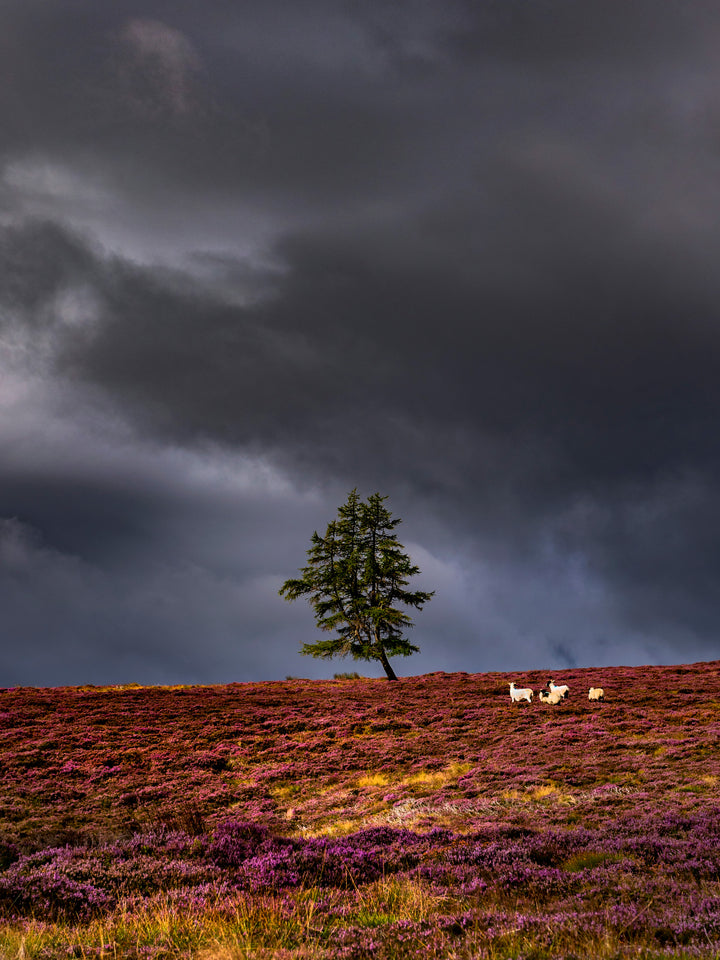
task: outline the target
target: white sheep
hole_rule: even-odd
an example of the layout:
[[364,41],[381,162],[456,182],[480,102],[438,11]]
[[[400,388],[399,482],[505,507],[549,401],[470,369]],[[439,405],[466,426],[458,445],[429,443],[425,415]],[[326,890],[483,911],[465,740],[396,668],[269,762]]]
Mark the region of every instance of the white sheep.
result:
[[563,699],[569,697],[569,689],[568,685],[561,685],[557,686],[551,678],[548,682],[548,687],[551,693],[557,692]]
[[588,698],[591,701],[602,701],[605,697],[604,693],[604,689],[599,687],[591,687],[589,691]]
[[531,704],[534,693],[531,688],[516,688],[514,682],[510,682],[509,684],[511,700],[514,703],[522,700],[526,700]]
[[557,690],[553,691],[544,690],[539,693],[539,698],[541,702],[553,705],[556,705],[564,699],[561,693]]

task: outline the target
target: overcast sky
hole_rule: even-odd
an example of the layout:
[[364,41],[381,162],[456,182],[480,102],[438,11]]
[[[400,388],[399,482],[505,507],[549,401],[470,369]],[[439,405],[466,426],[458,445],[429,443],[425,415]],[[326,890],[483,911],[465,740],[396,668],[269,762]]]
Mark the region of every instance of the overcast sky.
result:
[[373,665],[300,657],[301,644],[319,637],[307,603],[286,604],[276,592],[303,565],[312,530],[323,531],[351,489],[386,494],[403,543],[423,572],[415,586],[436,591],[410,636],[423,652],[393,665],[402,674],[698,661],[720,658],[720,12],[711,0],[307,0],[191,0],[4,0],[0,6],[0,686],[99,683],[201,683],[329,676],[344,669],[382,675]]

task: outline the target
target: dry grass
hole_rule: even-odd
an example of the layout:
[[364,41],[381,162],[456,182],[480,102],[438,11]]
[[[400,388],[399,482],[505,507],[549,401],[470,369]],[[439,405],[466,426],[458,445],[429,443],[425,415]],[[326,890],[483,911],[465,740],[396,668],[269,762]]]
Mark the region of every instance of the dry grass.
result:
[[363,787],[386,786],[390,783],[390,778],[385,774],[379,772],[377,773],[371,773],[359,778],[357,782],[358,787]]
[[453,762],[445,768],[437,771],[421,771],[403,779],[402,783],[409,786],[418,786],[436,788],[443,786],[451,782],[456,781],[462,776],[468,773],[472,768],[472,764],[468,763]]
[[502,799],[511,802],[527,803],[544,802],[552,802],[565,805],[575,805],[578,801],[578,797],[554,784],[544,784],[522,790],[515,789],[503,791],[501,795]]
[[[5,924],[0,927],[0,960],[32,960],[51,957],[113,958],[141,957],[145,948],[163,949],[163,957],[195,957],[199,960],[248,960],[252,958],[324,958],[332,955],[332,932],[338,921],[324,915],[323,903],[329,892],[311,888],[295,892],[291,901],[280,895],[239,895],[233,913],[207,909],[200,918],[178,909],[168,900],[143,907],[135,903],[131,912],[122,906],[102,920],[79,926],[28,921],[21,924]],[[366,927],[398,920],[416,922],[430,920],[446,900],[423,882],[401,877],[383,877],[375,882],[335,895],[334,908],[341,908],[348,921]]]

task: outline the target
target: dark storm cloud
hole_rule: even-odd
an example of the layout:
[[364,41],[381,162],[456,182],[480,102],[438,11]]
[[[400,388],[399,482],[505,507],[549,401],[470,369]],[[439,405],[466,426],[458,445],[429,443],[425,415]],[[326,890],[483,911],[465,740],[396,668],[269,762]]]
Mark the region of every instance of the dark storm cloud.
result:
[[580,5],[570,0],[508,0],[492,0],[486,3],[468,4],[465,8],[464,28],[453,37],[453,48],[474,60],[480,55],[511,59],[525,64],[547,66],[557,62],[605,60],[633,62],[639,58],[656,62],[660,56],[672,57],[685,53],[693,46],[707,16],[713,13],[710,3],[698,2],[685,4],[671,1],[660,8],[650,0],[634,0],[629,4],[620,0],[594,0]]
[[[693,21],[671,4],[645,18],[645,10],[609,13],[605,4],[584,4],[581,16],[574,4],[447,5],[404,4],[393,13],[378,5],[321,5],[302,11],[290,5],[246,4],[238,17],[223,6],[208,5],[199,23],[194,5],[178,4],[168,24],[164,5],[148,2],[139,17],[133,8],[42,4],[6,5],[4,13],[8,76],[3,113],[5,152],[19,148],[53,153],[91,168],[94,161],[133,192],[161,189],[165,202],[173,189],[212,194],[220,189],[261,192],[266,203],[342,204],[349,209],[370,198],[402,196],[413,189],[436,190],[463,176],[493,138],[531,122],[552,130],[570,122],[576,135],[592,126],[604,99],[615,113],[619,104],[601,55],[596,62],[594,47],[611,48],[620,37],[637,41],[615,51],[628,73],[618,85],[624,89],[644,82],[645,62],[634,66],[639,46],[661,58],[655,34],[685,39]],[[505,43],[526,33],[533,38],[532,50],[541,60],[529,77],[518,72],[515,56]],[[571,80],[553,69],[569,50],[583,57],[584,74]],[[563,41],[563,24],[572,20],[572,45]],[[604,88],[593,94],[594,81]]]
[[[226,443],[248,444],[312,475],[328,472],[350,484],[404,487],[421,500],[451,500],[452,508],[440,507],[458,533],[471,516],[481,539],[500,537],[510,555],[539,549],[535,539],[549,528],[568,552],[588,553],[590,568],[612,584],[628,619],[651,629],[655,623],[677,621],[711,638],[712,574],[719,566],[711,541],[689,567],[685,556],[703,543],[709,492],[688,511],[682,491],[656,491],[665,474],[697,471],[717,483],[717,451],[708,434],[717,400],[717,343],[700,296],[693,312],[695,330],[677,326],[676,317],[694,298],[661,268],[653,297],[646,295],[652,273],[619,283],[626,270],[615,267],[611,323],[603,299],[604,279],[586,268],[585,289],[597,288],[600,304],[585,308],[557,295],[543,299],[534,288],[489,304],[472,282],[462,286],[456,275],[432,275],[430,264],[410,297],[409,279],[384,249],[375,262],[334,240],[284,249],[296,258],[274,297],[245,309],[189,295],[168,276],[158,278],[116,262],[93,269],[103,320],[91,337],[67,337],[63,356],[72,369],[123,398],[149,428],[186,441],[212,435]],[[69,497],[54,485],[63,504],[63,528],[77,538],[94,525],[92,502],[75,479]],[[93,533],[113,552],[121,549],[107,490],[101,490],[96,504],[105,518]],[[137,547],[144,522],[140,505],[121,501],[115,517],[138,525],[123,531]],[[602,506],[557,520],[566,506],[584,498]],[[18,504],[35,493],[24,481],[7,502]],[[391,329],[382,325],[388,300],[397,306]],[[643,517],[643,505],[654,495],[658,499],[651,522]],[[295,317],[316,318],[300,333],[292,322]],[[645,322],[633,309],[642,296]],[[493,310],[493,324],[475,322]],[[53,516],[42,521],[42,529],[53,530]],[[551,650],[563,649],[563,641],[551,641]],[[78,503],[85,525],[72,511]],[[572,318],[558,327],[554,317]],[[674,549],[665,549],[670,530]]]
[[0,669],[5,685],[21,684],[46,685],[119,682],[165,683],[182,682],[221,682],[231,677],[240,680],[257,678],[274,679],[291,669],[298,671],[297,640],[282,609],[278,617],[274,593],[265,589],[262,575],[242,577],[236,570],[232,580],[188,562],[164,562],[147,550],[138,550],[124,567],[108,570],[48,546],[36,530],[14,519],[0,521],[0,595],[3,607],[3,633],[14,642],[3,643],[0,653]]
[[[280,249],[287,270],[271,295],[249,306],[232,305],[206,291],[193,291],[171,273],[159,274],[116,261],[91,263],[68,238],[55,237],[59,251],[49,260],[76,272],[81,264],[88,268],[71,282],[93,284],[102,318],[91,331],[69,329],[61,338],[61,362],[70,373],[86,377],[145,409],[142,419],[178,438],[204,436],[272,448],[316,448],[320,458],[339,445],[350,472],[361,468],[369,442],[392,449],[399,463],[408,461],[402,429],[441,434],[451,429],[493,441],[511,435],[520,444],[544,444],[566,474],[560,495],[595,484],[651,479],[663,470],[716,469],[717,452],[709,431],[718,409],[718,336],[712,320],[717,290],[699,289],[692,273],[683,279],[668,251],[636,248],[623,237],[627,224],[596,216],[593,240],[584,239],[578,225],[561,228],[561,243],[546,235],[542,272],[514,288],[513,277],[473,273],[465,259],[477,238],[468,224],[455,223],[452,237],[437,237],[432,222],[370,230],[362,237],[319,236],[285,241]],[[34,300],[58,277],[42,278],[27,295]],[[445,263],[433,256],[436,242],[443,244]],[[517,272],[539,258],[518,259]],[[348,423],[355,434],[345,450]],[[585,210],[581,222],[586,229],[592,216]]]
[[[485,616],[480,645],[490,650],[514,642],[507,665],[586,662],[715,654],[718,613],[711,590],[720,566],[712,534],[720,477],[715,429],[720,406],[718,158],[720,112],[714,51],[720,20],[706,3],[535,2],[344,4],[173,4],[148,1],[138,5],[5,3],[0,18],[3,68],[14,82],[1,84],[0,315],[15,399],[27,367],[40,411],[60,392],[79,454],[74,469],[55,469],[14,438],[15,459],[0,469],[0,513],[56,605],[56,578],[69,577],[68,599],[91,594],[133,614],[113,636],[118,657],[145,617],[159,660],[168,636],[178,630],[195,671],[190,630],[182,627],[188,571],[197,560],[201,590],[186,619],[194,630],[213,609],[217,673],[227,664],[226,640],[243,619],[262,638],[286,636],[300,620],[268,612],[292,542],[300,564],[306,537],[351,486],[381,490],[410,518],[427,573],[443,585],[417,636],[446,667],[459,669]],[[247,490],[226,500],[216,477],[200,488],[174,489],[170,460],[153,469],[132,444],[255,457],[293,483],[250,521]],[[121,444],[116,420],[126,425],[129,468],[115,481],[92,466],[102,450]],[[180,613],[158,614],[137,585],[145,575]],[[298,489],[318,491],[311,520],[290,519]],[[93,633],[80,602],[65,614],[82,638]],[[227,585],[235,576],[246,590],[240,607]],[[244,545],[233,561],[230,527]],[[113,570],[121,600],[110,603]],[[86,438],[82,418],[97,405]],[[44,435],[31,411],[28,430]]]
[[[180,4],[173,12],[173,26],[163,21],[163,5],[148,3],[141,18],[127,8],[91,9],[83,5],[9,5],[4,14],[8,50],[6,95],[3,110],[5,152],[35,149],[91,167],[101,157],[101,167],[136,194],[165,187],[170,174],[175,188],[214,194],[219,188],[266,192],[266,203],[299,202],[298,191],[311,198],[351,201],[349,188],[373,189],[385,178],[390,188],[398,162],[410,169],[414,126],[420,115],[421,103],[384,103],[385,79],[369,69],[359,27],[342,16],[332,16],[329,31],[312,33],[312,18],[293,7],[246,5],[238,19],[221,7],[194,23],[197,8]],[[339,48],[326,59],[319,55],[322,50],[332,51],[336,38]],[[316,29],[323,29],[323,11],[317,14]]]

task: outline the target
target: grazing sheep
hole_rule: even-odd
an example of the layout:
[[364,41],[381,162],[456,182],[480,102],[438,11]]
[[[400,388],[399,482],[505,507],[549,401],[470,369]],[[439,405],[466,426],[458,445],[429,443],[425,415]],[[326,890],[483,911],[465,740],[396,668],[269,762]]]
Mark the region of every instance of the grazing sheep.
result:
[[544,690],[539,693],[539,698],[541,702],[553,705],[556,705],[564,699],[562,695],[557,691]]
[[551,693],[556,692],[560,694],[563,699],[569,697],[569,689],[568,685],[562,685],[556,686],[551,678],[548,682],[548,687]]
[[516,688],[514,682],[510,682],[509,684],[511,700],[513,703],[525,700],[530,703],[534,695],[532,688]]
[[588,698],[591,701],[603,701],[605,697],[603,688],[591,687],[589,691]]

